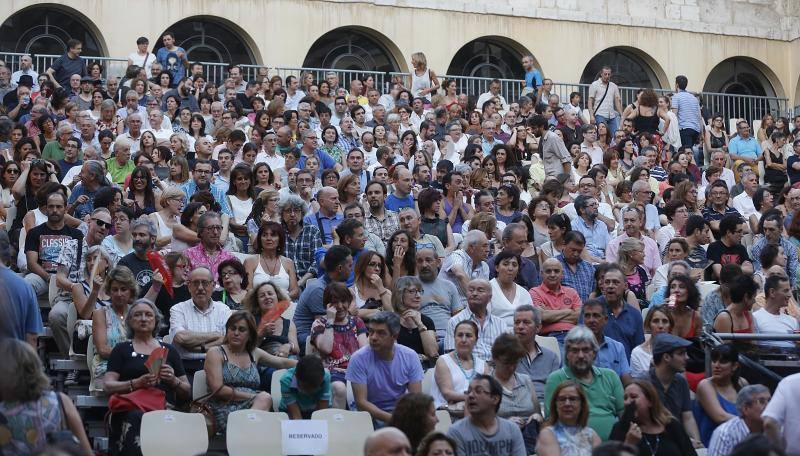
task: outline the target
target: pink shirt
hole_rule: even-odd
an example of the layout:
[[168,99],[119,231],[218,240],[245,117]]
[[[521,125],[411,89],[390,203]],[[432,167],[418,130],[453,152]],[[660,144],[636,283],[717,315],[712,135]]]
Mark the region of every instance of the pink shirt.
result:
[[[657,243],[650,236],[642,235],[640,239],[644,242],[645,249],[644,252],[645,254],[643,267],[647,270],[649,276],[652,277],[655,275],[656,269],[662,265],[661,255]],[[618,259],[618,252],[621,242],[629,237],[625,232],[608,242],[606,249],[606,261],[610,263],[616,263]]]
[[212,257],[209,256],[201,243],[193,247],[187,248],[184,252],[188,260],[188,270],[190,271],[200,266],[208,266],[211,270],[215,284],[218,280],[218,268],[219,264],[226,260],[235,258],[231,253],[226,250],[222,249]]
[[[575,311],[579,311],[582,305],[581,300],[575,289],[562,285],[557,292],[551,291],[544,283],[540,286],[533,288],[529,292],[535,306],[539,307],[545,310],[559,310],[570,309]],[[567,331],[576,326],[572,323],[561,321],[556,323],[544,324],[539,332],[544,335],[554,331]]]

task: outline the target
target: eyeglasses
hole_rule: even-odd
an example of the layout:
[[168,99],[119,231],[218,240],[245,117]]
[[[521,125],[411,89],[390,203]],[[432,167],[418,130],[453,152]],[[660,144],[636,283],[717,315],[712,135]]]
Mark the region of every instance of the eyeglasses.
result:
[[418,289],[407,289],[403,291],[406,292],[404,293],[411,295],[416,295],[421,296],[423,293],[423,291]]
[[20,174],[20,170],[18,169],[12,168],[8,168],[10,169],[6,169],[5,172],[11,174]]
[[205,287],[211,286],[214,282],[210,280],[202,280],[199,279],[195,280],[189,281],[189,284],[198,287],[200,286]]
[[221,273],[220,276],[224,278],[227,277],[235,275],[239,275],[240,274],[236,271],[225,271]]
[[104,220],[97,219],[93,219],[97,225],[98,226],[102,228],[104,227],[106,228],[110,228],[112,225],[112,223],[103,221]]
[[383,265],[379,262],[370,262],[369,261],[368,266],[374,268],[378,268],[382,266]]
[[197,169],[193,171],[198,174],[212,174],[212,171],[210,170],[201,170]]
[[204,227],[204,229],[212,231],[222,231],[223,227],[220,225],[210,225],[212,226],[208,226]]
[[580,397],[576,396],[560,396],[556,398],[556,402],[562,404],[569,403],[567,402],[576,403],[580,403]]

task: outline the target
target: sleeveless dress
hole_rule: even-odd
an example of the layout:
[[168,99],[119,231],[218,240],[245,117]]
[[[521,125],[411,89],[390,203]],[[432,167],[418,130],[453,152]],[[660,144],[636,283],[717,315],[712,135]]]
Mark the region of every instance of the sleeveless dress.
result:
[[[451,381],[453,390],[459,392],[466,392],[469,382],[476,374],[485,372],[485,361],[476,357],[474,358],[473,369],[463,370],[452,356],[448,354],[442,357],[450,372]],[[447,404],[447,400],[442,394],[435,380],[431,386],[431,395],[434,399],[434,404],[437,409]]]
[[430,101],[431,99],[431,94],[421,95],[420,92],[423,89],[427,89],[431,87],[431,83],[430,72],[428,68],[426,68],[425,72],[419,76],[416,75],[416,70],[411,72],[412,82],[411,91],[414,97],[422,97]]
[[592,454],[592,443],[593,433],[592,429],[588,427],[566,426],[559,422],[554,426],[551,429],[555,436],[561,451],[561,456],[588,456]]
[[0,401],[0,433],[3,437],[0,441],[0,454],[8,455],[36,454],[47,445],[47,434],[62,429],[62,413],[57,393],[51,390],[46,390],[39,399],[27,402]]
[[264,269],[260,257],[258,263],[253,275],[253,288],[267,281],[271,281],[276,285],[288,293],[290,282],[289,276],[283,265],[283,261],[279,261],[279,269],[275,275],[271,275]]
[[[128,339],[124,322],[117,314],[111,306],[108,305],[99,310],[105,312],[106,322],[106,329],[107,345],[112,348],[121,342],[127,341]],[[102,381],[107,369],[107,359],[103,359],[99,353],[95,353],[92,364],[94,372],[95,380],[91,386],[90,391],[102,391]]]
[[646,132],[652,134],[658,134],[659,120],[660,120],[657,114],[654,109],[654,114],[650,116],[644,116],[641,112],[640,106],[637,108],[638,116],[633,119],[634,129],[640,133]]
[[646,295],[646,289],[649,279],[646,270],[640,266],[637,265],[635,271],[630,275],[626,275],[626,280],[628,284],[628,288],[634,293],[637,298],[642,309],[646,308],[650,305]]
[[[709,416],[697,400],[692,402],[692,410],[699,429],[701,440],[706,447],[708,447],[713,431],[719,426]],[[738,416],[737,408],[735,403],[729,401],[717,391],[716,395],[720,405],[724,411],[734,416]]]
[[[249,354],[250,360],[250,365],[244,369],[229,361],[225,348],[219,347],[223,357],[222,370],[223,384],[237,391],[243,391],[249,393],[256,393],[259,391],[260,379],[258,370],[252,354]],[[220,433],[225,433],[228,415],[232,412],[251,408],[253,400],[251,399],[240,401],[220,401],[213,398],[208,402],[214,413],[217,428]]]
[[280,316],[281,326],[281,335],[270,335],[264,337],[258,347],[273,355],[276,355],[277,351],[280,346],[289,342],[288,336],[290,328],[291,320],[281,317]]

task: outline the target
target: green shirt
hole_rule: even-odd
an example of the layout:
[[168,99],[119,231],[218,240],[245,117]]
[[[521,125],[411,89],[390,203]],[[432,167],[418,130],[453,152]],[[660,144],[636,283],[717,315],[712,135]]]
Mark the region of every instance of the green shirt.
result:
[[560,383],[566,380],[571,380],[581,384],[590,406],[588,425],[597,432],[600,438],[604,441],[608,439],[612,428],[623,411],[624,407],[624,390],[619,376],[610,369],[592,367],[593,381],[587,384],[575,378],[569,367],[565,366],[551,373],[548,378],[545,385],[545,404],[550,404],[553,392]]
[[56,161],[64,159],[65,153],[64,148],[62,148],[58,140],[47,142],[42,151],[42,159],[47,160],[54,160]]
[[310,394],[304,393],[300,391],[294,374],[296,369],[293,367],[288,369],[280,380],[281,392],[281,402],[279,408],[280,411],[286,412],[289,405],[296,403],[305,417],[306,413],[309,417],[312,412],[316,410],[318,402],[323,401],[331,402],[331,387],[330,372],[326,369],[322,385],[318,390]]
[[128,160],[122,167],[117,163],[116,158],[112,157],[106,161],[108,172],[112,177],[113,183],[123,185],[127,176],[131,174],[135,167],[135,166],[132,160]]

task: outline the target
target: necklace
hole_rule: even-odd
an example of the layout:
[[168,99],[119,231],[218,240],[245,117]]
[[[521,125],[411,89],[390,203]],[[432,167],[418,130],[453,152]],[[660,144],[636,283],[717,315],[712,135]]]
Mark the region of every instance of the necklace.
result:
[[265,257],[264,261],[264,264],[270,276],[274,276],[277,275],[279,262],[280,262],[280,258],[278,257],[275,261],[273,266],[271,267],[269,266],[269,262]]
[[660,443],[660,435],[656,435],[655,442],[655,450],[653,447],[650,442],[650,440],[647,434],[643,434],[643,438],[647,446],[650,451],[651,456],[655,456],[659,449]]
[[457,353],[453,352],[454,353],[454,357],[458,366],[468,382],[470,382],[476,373],[475,364],[475,360],[474,355],[471,354],[472,370],[471,368],[472,374],[467,374],[466,370],[463,368],[461,360]]

